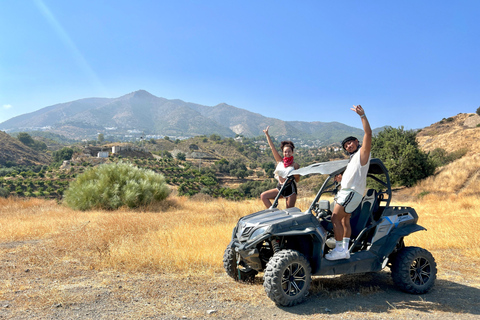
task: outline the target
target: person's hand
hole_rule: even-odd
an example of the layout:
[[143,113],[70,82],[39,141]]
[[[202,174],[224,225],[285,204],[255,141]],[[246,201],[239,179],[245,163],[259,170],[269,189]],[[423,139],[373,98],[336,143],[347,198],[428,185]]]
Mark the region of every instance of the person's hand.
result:
[[269,126],[267,126],[267,128],[262,131],[267,135],[268,135]]
[[339,182],[341,182],[342,178],[342,174],[338,174],[334,177],[334,181]]
[[365,116],[365,112],[364,109],[360,106],[362,105],[356,105],[358,106],[353,105],[353,109],[352,107],[351,110],[355,111],[358,115],[362,117],[364,114]]

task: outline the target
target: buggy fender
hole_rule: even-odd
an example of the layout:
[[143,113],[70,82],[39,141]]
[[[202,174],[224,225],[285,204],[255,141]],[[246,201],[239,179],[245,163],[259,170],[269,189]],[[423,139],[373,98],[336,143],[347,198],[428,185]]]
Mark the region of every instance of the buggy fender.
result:
[[[312,242],[317,242],[324,243],[326,236],[326,231],[320,226],[316,227],[309,227],[304,229],[298,230],[290,230],[283,232],[275,233],[274,236],[277,237],[298,237],[307,235],[312,237]],[[248,242],[244,244],[237,244],[239,250],[248,250],[256,247],[260,243],[274,235],[270,233],[268,233],[260,237],[253,242]],[[229,245],[230,247],[236,242],[232,240]]]
[[233,238],[227,246],[227,248],[233,248],[234,246],[235,240],[234,242]]
[[[400,239],[410,234],[418,231],[427,230],[427,229],[421,226],[416,224],[411,224],[413,225],[408,225],[401,228],[398,228],[393,231],[386,237],[384,245],[378,246],[374,246],[378,248],[378,256],[383,258],[382,260],[389,256],[392,253]],[[376,251],[372,246],[371,251]]]

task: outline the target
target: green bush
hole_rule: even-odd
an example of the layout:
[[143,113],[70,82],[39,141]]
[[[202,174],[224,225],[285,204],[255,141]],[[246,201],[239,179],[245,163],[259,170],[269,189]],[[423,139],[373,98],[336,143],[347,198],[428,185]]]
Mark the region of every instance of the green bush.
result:
[[141,169],[130,164],[120,162],[113,164],[105,164],[89,169],[77,177],[77,179],[70,183],[69,188],[65,191],[64,200],[67,205],[72,208],[82,210],[88,210],[93,208],[110,209],[115,209],[125,205],[131,208],[149,204],[154,202],[163,200],[168,196],[170,191],[165,182],[165,177],[150,170]]
[[432,151],[428,155],[431,160],[435,166],[436,167],[440,167],[461,158],[462,157],[468,152],[467,148],[460,149],[451,153],[446,152],[443,148],[437,148]]
[[237,189],[248,198],[256,198],[260,197],[261,193],[270,189],[274,189],[277,185],[277,181],[273,179],[267,179],[263,181],[249,181],[240,185]]
[[182,160],[185,161],[186,159],[186,154],[181,152],[180,152],[178,153],[177,153],[176,157],[178,160]]
[[4,197],[4,198],[8,197],[9,193],[9,189],[8,191],[7,188],[0,188],[0,197]]
[[372,139],[372,157],[376,157],[381,159],[389,171],[392,184],[398,186],[405,186],[409,187],[415,184],[419,180],[423,179],[433,174],[435,170],[435,165],[428,155],[420,149],[416,140],[416,132],[412,130],[406,130],[402,127],[397,128],[387,127]]

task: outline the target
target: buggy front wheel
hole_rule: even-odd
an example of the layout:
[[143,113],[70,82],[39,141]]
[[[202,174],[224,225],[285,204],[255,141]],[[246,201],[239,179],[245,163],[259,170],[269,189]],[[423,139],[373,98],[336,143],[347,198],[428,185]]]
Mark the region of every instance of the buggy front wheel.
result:
[[226,273],[236,281],[253,282],[254,278],[258,272],[257,271],[246,266],[241,262],[237,264],[236,253],[232,247],[227,247],[224,253],[223,259],[223,263]]
[[264,288],[269,298],[277,304],[283,306],[293,306],[303,301],[308,293],[311,282],[311,268],[309,263],[302,253],[292,250],[281,250],[272,257],[267,264],[264,276]]

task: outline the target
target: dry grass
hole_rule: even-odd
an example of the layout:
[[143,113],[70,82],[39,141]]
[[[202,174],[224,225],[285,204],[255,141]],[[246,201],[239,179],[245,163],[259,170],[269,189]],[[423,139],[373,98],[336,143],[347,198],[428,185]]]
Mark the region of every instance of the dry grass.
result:
[[[29,256],[32,264],[53,265],[58,261],[74,261],[87,268],[96,269],[134,271],[146,271],[182,274],[186,276],[199,273],[209,275],[223,271],[222,262],[223,251],[230,240],[232,230],[239,218],[262,208],[260,201],[254,200],[235,202],[222,199],[191,200],[181,197],[176,197],[163,202],[163,209],[153,208],[143,211],[124,210],[114,211],[74,211],[51,201],[32,199],[26,200],[0,199],[0,242],[5,243],[24,241],[40,241],[56,250],[47,249],[40,250]],[[471,263],[461,264],[465,268],[472,268],[480,262],[479,235],[476,231],[480,228],[478,207],[480,207],[480,199],[475,196],[453,194],[447,197],[439,196],[433,192],[408,204],[416,209],[420,217],[419,224],[427,228],[429,232],[418,232],[406,238],[407,244],[423,247],[433,252],[440,265],[450,265],[466,258],[470,259]],[[304,210],[310,204],[310,199],[299,199],[298,206]],[[408,203],[392,203],[404,206]]]
[[431,151],[437,148],[441,148],[450,153],[462,149],[468,149],[470,155],[476,153],[480,147],[480,128],[475,126],[480,122],[480,117],[475,114],[469,114],[463,113],[451,118],[454,120],[450,122],[432,124],[432,125],[423,129],[417,136],[417,140],[421,148],[425,151]]
[[8,199],[0,199],[0,241],[6,243],[15,241],[42,240],[52,242],[57,250],[42,258],[42,263],[53,263],[56,259],[80,261],[90,268],[101,268],[127,270],[145,270],[182,273],[211,273],[221,271],[223,251],[230,240],[233,227],[240,217],[259,210],[259,202],[255,201],[234,202],[223,200],[194,201],[179,197],[167,200],[162,203],[163,208],[152,208],[142,211],[124,210],[114,211],[75,211],[54,202],[35,199],[24,200]]
[[451,195],[470,196],[478,197],[480,194],[480,154],[479,153],[468,156],[465,156],[458,160],[443,167],[433,176],[421,181],[414,187],[401,192],[403,195],[407,194],[415,196],[420,196],[428,194],[433,194],[445,198]]

